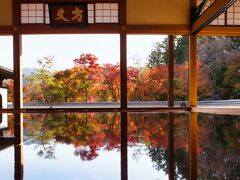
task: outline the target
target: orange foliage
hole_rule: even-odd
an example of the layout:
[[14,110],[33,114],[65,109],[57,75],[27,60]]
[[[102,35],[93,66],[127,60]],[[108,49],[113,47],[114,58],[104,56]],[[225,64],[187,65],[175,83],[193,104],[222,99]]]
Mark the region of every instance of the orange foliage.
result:
[[160,65],[152,68],[147,71],[144,76],[144,84],[145,100],[167,100],[168,90],[168,69],[166,65]]
[[[74,59],[75,66],[72,68],[57,72],[53,75],[52,84],[46,86],[44,92],[56,92],[49,95],[52,101],[58,102],[62,101],[67,102],[102,102],[111,101],[118,102],[120,99],[120,68],[119,64],[115,65],[111,64],[99,65],[97,62],[97,56],[90,54],[81,54],[79,58]],[[168,96],[168,67],[165,63],[151,68],[145,67],[138,68],[128,67],[127,73],[128,87],[128,101],[166,101]],[[188,64],[174,65],[174,92],[175,100],[187,100],[188,84]],[[211,93],[208,75],[205,71],[205,67],[199,61],[198,66],[199,90],[198,88],[200,98],[209,96]],[[34,82],[30,82],[23,87],[24,94],[24,102],[35,101],[40,101],[44,100],[42,93],[42,91],[34,91]],[[53,97],[55,94],[56,98]]]
[[8,79],[3,81],[3,86],[7,88],[8,90],[8,102],[14,102],[14,81],[12,79]]

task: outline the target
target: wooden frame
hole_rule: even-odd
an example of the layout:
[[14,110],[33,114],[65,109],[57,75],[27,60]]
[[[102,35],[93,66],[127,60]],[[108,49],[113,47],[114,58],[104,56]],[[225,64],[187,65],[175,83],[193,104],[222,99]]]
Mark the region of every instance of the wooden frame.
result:
[[[191,111],[191,108],[197,106],[197,87],[196,83],[197,79],[196,68],[196,38],[197,36],[193,34],[199,31],[198,27],[202,26],[204,20],[199,19],[192,27],[185,25],[127,25],[126,20],[126,0],[104,0],[104,2],[119,2],[120,6],[120,20],[119,24],[89,24],[86,29],[81,29],[65,27],[56,30],[48,25],[36,25],[30,24],[24,25],[19,23],[20,12],[19,3],[39,2],[39,0],[12,0],[13,4],[13,16],[14,18],[12,26],[0,27],[0,35],[13,35],[14,59],[14,109],[0,109],[0,113],[14,113],[17,121],[15,121],[15,136],[21,138],[16,140],[15,150],[15,167],[18,171],[15,172],[15,177],[20,180],[23,176],[22,161],[23,160],[22,133],[23,133],[20,113],[58,113],[81,112],[85,113],[92,112],[122,112],[121,121],[124,125],[121,131],[121,144],[125,145],[125,148],[121,148],[121,179],[128,179],[127,156],[127,112],[160,112],[171,111],[169,114],[169,124],[174,124],[174,117],[172,112],[177,111]],[[21,107],[22,102],[21,93],[22,88],[21,71],[21,42],[23,34],[63,34],[92,34],[99,33],[104,34],[111,33],[120,34],[120,43],[121,89],[121,104],[120,108],[107,108],[89,109],[85,108],[77,109],[25,109]],[[158,108],[127,108],[127,101],[127,34],[165,34],[169,35],[169,88],[173,90],[173,77],[174,73],[173,52],[173,35],[177,34],[190,36],[189,41],[189,55],[190,59],[189,63],[190,67],[189,78],[190,85],[189,94],[189,104],[192,107],[174,107],[173,104],[174,99],[172,91],[169,91],[169,102],[168,107]],[[189,152],[190,156],[190,179],[197,179],[197,143],[196,139],[197,127],[197,114],[192,112],[189,116],[190,129],[189,127],[189,136],[190,148]],[[209,27],[205,27],[198,35],[207,35],[240,36],[239,27],[233,26],[223,27],[225,26],[213,26]],[[174,179],[174,128],[169,129],[169,149],[171,150],[169,154],[169,173],[170,171],[169,179]],[[196,7],[196,0],[189,0],[192,8]],[[55,0],[48,0],[48,2],[55,2]],[[90,0],[86,0],[83,2],[93,2]],[[72,0],[72,2],[80,2],[77,0]],[[63,2],[66,0],[60,0],[57,2]]]
[[[34,35],[35,34],[119,34],[121,31],[121,26],[117,24],[89,24],[87,29],[65,28],[64,27],[59,29],[52,28],[46,25],[32,25],[21,25],[18,30],[19,33],[23,35],[30,34]],[[178,25],[174,26],[164,25],[127,25],[123,28],[125,28],[125,34],[157,34],[172,35],[176,34],[181,35],[189,35],[190,31],[189,27],[185,25]],[[221,26],[207,26],[196,35],[203,36],[240,36],[240,26]],[[14,31],[14,26],[2,26],[0,29],[0,36],[9,35],[13,35]]]
[[[194,23],[192,27],[185,25],[127,25],[126,14],[126,0],[102,0],[97,3],[119,3],[119,24],[89,24],[87,28],[83,29],[76,28],[72,27],[64,27],[59,29],[53,28],[48,25],[42,24],[20,24],[20,3],[36,3],[40,0],[12,0],[13,4],[13,17],[14,17],[12,26],[0,27],[0,34],[5,35],[13,35],[14,57],[14,79],[15,83],[14,94],[15,100],[14,106],[14,110],[19,112],[22,111],[30,111],[27,109],[23,109],[21,105],[22,104],[21,93],[21,58],[21,35],[28,34],[94,34],[98,33],[102,34],[106,34],[110,33],[115,34],[120,34],[120,55],[121,73],[120,71],[121,79],[121,105],[119,109],[109,108],[111,109],[102,109],[103,111],[106,110],[112,111],[119,110],[123,111],[128,110],[127,103],[127,58],[126,60],[127,52],[126,46],[127,44],[126,39],[128,34],[167,34],[171,36],[177,34],[184,35],[188,35],[194,33],[190,29],[194,27]],[[198,34],[200,35],[240,35],[240,32],[237,27],[233,27],[211,26],[212,27],[207,27]],[[197,103],[196,98],[196,86],[191,84],[197,80],[195,76],[190,75],[190,80],[191,88],[189,92],[190,99],[189,101],[191,106],[195,107]],[[190,50],[190,59],[194,58],[196,54],[196,50]],[[192,8],[196,7],[196,0],[189,0]],[[191,39],[189,47],[197,49],[195,43]],[[193,72],[195,65],[192,64],[193,61],[191,59],[190,68],[191,69],[190,74]],[[60,109],[63,111],[76,111],[76,109]],[[55,0],[49,0],[43,3],[48,3],[55,2]],[[83,2],[90,3],[94,2],[91,0],[87,0]],[[169,73],[169,77],[173,79],[173,73]],[[59,113],[59,109],[52,109],[51,112],[58,111]],[[65,2],[65,0],[60,0],[57,2]],[[79,2],[79,0],[74,0],[71,2]],[[89,112],[95,109],[87,109]],[[155,110],[155,108],[151,109],[148,110]],[[80,108],[79,111],[83,111]],[[196,21],[199,22],[201,19]],[[173,69],[170,71],[173,72]],[[169,103],[169,107],[171,106]],[[172,94],[171,92],[168,93]]]
[[[24,2],[28,3],[30,2],[35,3],[40,1],[38,0],[13,0],[13,17],[15,17],[12,26],[0,27],[0,35],[13,35],[14,57],[14,109],[0,109],[0,113],[14,113],[15,118],[15,136],[20,138],[16,140],[15,149],[15,175],[17,179],[23,179],[23,148],[22,144],[23,132],[20,113],[71,113],[110,112],[121,112],[121,123],[124,124],[121,128],[121,145],[123,145],[121,149],[121,179],[128,180],[128,176],[127,141],[127,112],[163,112],[170,111],[169,116],[169,124],[173,125],[169,128],[169,179],[174,179],[174,122],[174,116],[173,112],[186,111],[191,111],[191,107],[197,107],[197,74],[196,41],[197,35],[216,36],[216,35],[227,36],[240,36],[239,26],[208,26],[206,27],[195,35],[198,30],[193,23],[192,27],[185,25],[127,25],[126,20],[126,0],[104,0],[104,2],[119,2],[120,6],[120,18],[119,24],[89,24],[86,29],[82,29],[71,27],[65,27],[58,29],[53,28],[48,25],[24,24],[20,24],[19,19],[19,4]],[[21,71],[21,45],[22,35],[27,34],[64,34],[94,34],[98,33],[103,34],[120,34],[120,63],[121,69],[120,73],[121,77],[121,104],[120,108],[102,108],[92,109],[83,108],[79,109],[75,108],[53,109],[25,109],[21,107],[22,102],[21,93],[22,88]],[[169,35],[169,92],[169,102],[168,107],[158,108],[128,108],[127,95],[127,34],[165,34]],[[174,73],[173,52],[173,34],[182,35],[189,35],[189,103],[190,107],[174,107],[173,80]],[[197,113],[189,113],[189,150],[190,160],[189,165],[190,179],[197,179]],[[190,0],[192,8],[196,7],[196,0]],[[197,27],[202,24],[201,20],[197,20]],[[48,2],[55,2],[55,0],[48,0]],[[72,0],[72,2],[80,2],[77,0]],[[87,0],[83,2],[91,2],[93,1]],[[63,2],[66,0],[59,0],[59,2]]]
[[[0,32],[6,32],[13,35],[14,43],[14,74],[15,76],[14,81],[15,85],[14,92],[15,101],[14,106],[14,110],[6,110],[9,112],[45,112],[43,111],[52,112],[64,112],[68,111],[73,112],[86,112],[119,111],[139,111],[137,110],[146,111],[158,111],[162,109],[167,109],[180,110],[190,110],[187,108],[177,108],[173,107],[173,92],[169,94],[171,103],[168,108],[132,108],[130,109],[126,106],[128,105],[127,98],[127,41],[127,34],[170,34],[173,41],[173,35],[178,34],[185,35],[189,33],[189,28],[185,25],[159,25],[149,26],[127,25],[126,10],[126,0],[107,0],[97,2],[102,3],[118,2],[120,7],[119,24],[89,24],[88,27],[83,29],[71,27],[62,27],[58,29],[52,27],[47,24],[20,24],[20,3],[36,3],[40,0],[21,0],[15,1],[13,0],[13,15],[14,19],[13,26],[3,30],[0,26]],[[44,109],[46,110],[38,109],[27,109],[22,108],[22,86],[21,84],[22,82],[20,74],[21,74],[21,36],[25,34],[63,34],[93,34],[98,33],[105,34],[107,33],[120,34],[120,57],[121,95],[121,104],[120,108],[116,108],[82,109]],[[173,80],[173,62],[170,66],[171,70],[169,74],[169,78]],[[43,3],[50,3],[56,1],[50,0]],[[92,1],[87,0],[86,2],[92,3]],[[80,2],[77,0],[75,0],[71,2]],[[170,47],[172,49],[173,47],[173,43]],[[59,3],[64,2],[64,1],[59,1]],[[173,54],[172,53],[171,59],[173,58]],[[173,87],[173,84],[171,86],[169,87]],[[172,83],[173,81],[169,82]]]

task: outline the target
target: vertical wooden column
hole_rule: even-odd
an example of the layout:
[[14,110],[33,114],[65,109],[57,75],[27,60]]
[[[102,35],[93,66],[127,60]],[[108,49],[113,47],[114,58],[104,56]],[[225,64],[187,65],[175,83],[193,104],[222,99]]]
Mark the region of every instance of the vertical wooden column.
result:
[[120,75],[121,79],[120,83],[121,101],[121,109],[127,109],[127,44],[126,25],[126,0],[121,0],[120,3],[120,24],[121,28],[120,37]]
[[22,93],[21,89],[22,85],[21,68],[21,59],[20,61],[21,53],[21,35],[20,35],[16,32],[14,32],[13,39],[13,48],[14,72],[14,110],[20,110],[22,105]]
[[23,180],[23,171],[24,173],[23,164],[23,127],[22,118],[22,114],[16,113],[14,115],[14,134],[15,138],[14,149],[14,176],[16,180]]
[[[190,107],[196,107],[197,105],[197,36],[194,34],[190,34],[189,37],[189,101],[188,103]],[[197,6],[197,0],[190,0],[190,5],[191,11],[190,22],[192,23],[194,19]]]
[[12,0],[12,8],[13,16],[12,14],[13,20],[13,55],[14,81],[14,110],[19,110],[21,109],[22,99],[21,87],[22,82],[21,71],[21,43],[22,45],[21,38],[22,38],[20,34],[19,35],[20,16],[20,5],[19,0]]
[[[120,73],[121,79],[120,83],[121,95],[121,110],[123,110],[127,109],[127,44],[126,23],[126,0],[121,0],[120,3],[120,24],[121,28],[120,37]],[[128,152],[127,153],[128,147],[127,149],[128,135],[128,127],[127,112],[121,112],[121,180],[128,180],[128,160],[127,156]]]
[[168,139],[169,145],[168,144],[169,150],[169,158],[168,156],[169,162],[169,180],[174,180],[175,170],[174,155],[175,155],[174,144],[174,114],[173,112],[169,112],[168,114],[169,124],[169,141]]
[[120,86],[121,94],[121,109],[127,109],[127,64],[126,51],[127,40],[126,33],[122,32],[120,35],[120,67],[120,76],[121,82]]
[[174,105],[174,39],[173,35],[169,35],[168,38],[168,105],[169,107],[173,107]]
[[198,106],[197,105],[197,36],[195,35],[190,35],[189,38],[189,106],[194,107]]
[[[168,105],[169,107],[173,107],[174,105],[174,39],[173,35],[169,35],[168,38]],[[170,112],[168,113],[169,127],[169,137],[168,135],[169,141],[168,139],[169,145],[168,144],[169,149],[169,158],[168,156],[169,162],[169,180],[174,180],[175,169],[174,160],[174,113]]]
[[191,180],[196,180],[197,178],[197,126],[198,128],[197,121],[197,113],[195,112],[190,112],[189,115],[189,158],[190,156],[189,165],[190,168],[189,173],[190,171],[189,178]]

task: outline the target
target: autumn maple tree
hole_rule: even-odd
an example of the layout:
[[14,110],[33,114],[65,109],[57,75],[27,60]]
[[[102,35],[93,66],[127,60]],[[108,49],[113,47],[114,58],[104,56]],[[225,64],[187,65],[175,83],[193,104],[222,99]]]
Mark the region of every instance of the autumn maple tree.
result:
[[[54,71],[53,66],[53,57],[43,57],[37,61],[38,66],[31,75],[24,77],[23,90],[24,98],[24,102],[46,102],[50,103],[55,102],[120,102],[120,65],[108,63],[100,65],[96,56],[90,53],[85,53],[74,59],[72,68],[58,71]],[[239,98],[239,53],[238,51],[240,43],[238,43],[237,38],[215,37],[201,37],[198,42],[199,47],[197,68],[198,70],[198,100]],[[166,101],[168,94],[168,60],[167,37],[161,42],[156,42],[150,54],[147,58],[148,64],[144,66],[132,67],[128,67],[127,72],[127,85],[128,101]],[[187,42],[187,37],[183,36],[174,36],[174,96],[175,100],[186,101],[188,94],[188,65]],[[8,81],[7,86],[9,89],[9,100],[12,101],[13,87],[12,81]],[[216,51],[217,48],[220,52]]]

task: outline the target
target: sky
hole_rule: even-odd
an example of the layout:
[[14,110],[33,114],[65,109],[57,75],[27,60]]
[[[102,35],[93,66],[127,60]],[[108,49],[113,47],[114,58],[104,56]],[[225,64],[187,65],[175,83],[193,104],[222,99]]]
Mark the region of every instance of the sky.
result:
[[[22,42],[22,68],[36,68],[37,66],[36,61],[41,58],[45,56],[50,56],[54,57],[54,70],[63,70],[74,66],[73,60],[78,57],[83,53],[90,53],[95,55],[98,59],[98,63],[101,64],[110,63],[114,64],[119,63],[120,59],[120,36],[117,34],[86,34],[82,35],[23,35]],[[155,42],[160,41],[160,42],[167,36],[157,35],[128,35],[127,40],[127,56],[128,66],[135,66],[136,62],[134,59],[140,60],[140,65],[146,64],[148,56],[153,48]],[[13,50],[12,45],[12,36],[0,36],[0,65],[8,68],[13,70],[13,58],[12,54]]]
[[[85,179],[92,180],[120,179],[121,171],[121,166],[120,152],[117,148],[110,151],[106,151],[106,150],[102,148],[98,150],[99,156],[95,159],[91,161],[82,161],[80,157],[74,155],[75,147],[72,145],[57,143],[55,145],[55,153],[56,159],[48,159],[40,158],[37,154],[41,147],[36,145],[37,144],[24,145],[24,178],[27,179],[41,180],[44,179],[53,179],[64,180],[68,179],[75,180]],[[128,173],[129,179],[144,179],[165,180],[169,178],[162,169],[158,171],[153,167],[154,163],[151,159],[147,153],[146,146],[144,146],[141,150],[139,155],[139,159],[134,159],[134,154],[136,154],[136,149],[133,147],[128,147]],[[0,172],[1,179],[14,179],[14,149],[15,148],[11,147],[0,151],[0,160],[1,158],[0,168],[5,170]]]

